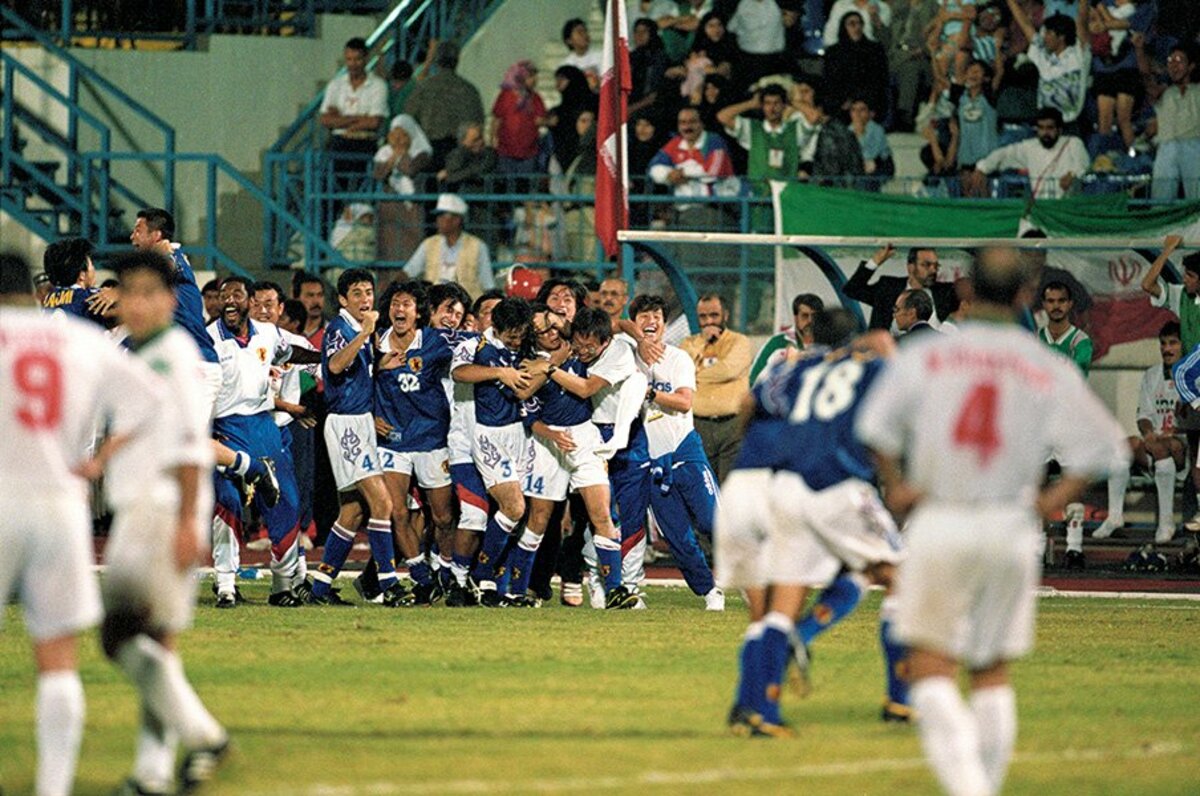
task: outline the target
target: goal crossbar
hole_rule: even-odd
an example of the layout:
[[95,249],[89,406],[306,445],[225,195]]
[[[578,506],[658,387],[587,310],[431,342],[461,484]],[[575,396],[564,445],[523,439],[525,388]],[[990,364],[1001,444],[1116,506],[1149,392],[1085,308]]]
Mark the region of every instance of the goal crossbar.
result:
[[[1028,238],[975,238],[917,237],[786,235],[759,233],[699,232],[647,230],[620,230],[617,234],[618,240],[624,243],[676,243],[765,246],[792,246],[842,248],[870,248],[890,244],[900,249],[919,247],[965,248],[1004,247],[1025,249],[1084,250],[1143,249],[1156,250],[1163,248],[1162,238],[1092,237]],[[1185,242],[1180,248],[1200,248],[1200,242]]]

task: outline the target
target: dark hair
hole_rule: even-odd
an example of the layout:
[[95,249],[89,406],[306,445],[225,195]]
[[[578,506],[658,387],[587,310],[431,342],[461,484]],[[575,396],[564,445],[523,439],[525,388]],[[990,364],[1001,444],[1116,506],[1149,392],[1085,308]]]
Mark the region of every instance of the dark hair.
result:
[[577,311],[585,306],[588,293],[588,289],[577,281],[557,277],[544,281],[534,300],[541,303],[546,303],[550,295],[556,288],[564,286],[569,288],[575,300]]
[[824,309],[824,302],[820,297],[814,294],[804,293],[794,297],[791,304],[793,316],[797,314],[800,306],[804,306],[808,307],[816,312],[818,312]]
[[254,286],[254,282],[247,277],[238,275],[232,275],[222,279],[220,284],[222,289],[226,286],[232,284],[242,284],[249,295],[253,295]]
[[389,74],[391,80],[406,80],[411,79],[414,73],[413,67],[408,61],[398,60],[392,64]]
[[1046,293],[1052,290],[1066,293],[1068,301],[1074,301],[1073,293],[1069,285],[1064,282],[1056,280],[1052,280],[1047,282],[1042,288],[1041,295],[1041,300],[1045,300]]
[[218,278],[214,278],[205,283],[200,292],[203,294],[211,292],[219,292],[220,286],[220,281]]
[[46,248],[43,258],[43,269],[55,287],[67,287],[73,285],[81,273],[87,269],[87,262],[94,252],[94,246],[84,238],[68,238],[52,243]]
[[278,301],[282,303],[286,297],[281,286],[278,283],[268,280],[256,282],[253,286],[252,293],[255,294],[262,291],[274,291]]
[[499,289],[491,289],[484,292],[477,297],[471,307],[471,314],[477,317],[479,314],[482,306],[485,302],[493,300],[504,300],[505,294]]
[[367,282],[374,288],[376,284],[376,280],[374,275],[371,271],[361,268],[353,268],[345,270],[339,277],[337,284],[337,291],[339,296],[346,297],[350,288],[355,284],[363,282]]
[[985,81],[989,80],[994,74],[992,65],[982,59],[976,58],[971,58],[968,62],[964,72],[972,66],[979,66],[983,68]]
[[760,98],[764,99],[769,96],[774,96],[780,99],[786,105],[788,101],[787,91],[782,86],[776,83],[771,83],[759,90]]
[[145,220],[148,229],[160,232],[163,238],[167,240],[173,240],[175,233],[175,223],[173,217],[168,211],[158,208],[144,208],[139,210],[136,217]]
[[492,311],[492,326],[499,333],[527,328],[531,322],[532,312],[529,302],[519,297],[505,297]]
[[668,313],[667,303],[662,296],[651,294],[643,294],[635,297],[630,305],[629,312],[630,317],[634,318],[639,314],[645,312],[651,312],[655,310],[660,310],[665,321]]
[[835,307],[817,312],[814,317],[812,327],[814,343],[836,348],[847,344],[863,330],[857,317],[845,308]]
[[1043,27],[1050,31],[1055,33],[1061,37],[1065,42],[1067,47],[1074,46],[1077,40],[1076,27],[1075,21],[1070,17],[1060,13],[1057,13],[1047,18],[1043,21]]
[[364,54],[368,52],[368,47],[364,38],[360,37],[354,37],[346,41],[343,49],[352,49],[364,53]]
[[714,300],[718,301],[723,311],[728,312],[729,310],[729,303],[722,294],[715,292],[707,292],[698,297],[697,303],[705,301]]
[[562,28],[561,38],[565,45],[577,27],[582,26],[586,28],[586,24],[584,20],[580,18],[571,18],[565,22]]
[[307,312],[302,302],[297,299],[288,299],[283,302],[281,315],[298,322],[303,326],[307,318]]
[[1158,332],[1158,336],[1160,339],[1172,336],[1179,338],[1181,338],[1181,325],[1178,321],[1172,320],[1165,323]]
[[1200,69],[1195,68],[1200,64],[1200,46],[1194,43],[1184,42],[1180,42],[1171,47],[1170,53],[1180,52],[1184,54],[1187,59],[1192,70],[1189,76],[1189,82],[1195,83],[1200,77]]
[[0,253],[0,295],[6,296],[17,295],[33,296],[33,286],[27,261],[20,255],[11,252],[9,253]]
[[914,310],[919,321],[928,321],[932,317],[934,309],[932,300],[928,294],[923,290],[906,290],[901,303],[905,309]]
[[298,272],[293,281],[292,298],[299,298],[301,292],[305,284],[316,283],[320,285],[323,293],[326,291],[326,283],[319,275]]
[[471,305],[471,298],[465,289],[458,282],[445,282],[426,288],[426,299],[431,313],[448,300],[453,300],[462,304],[465,312]]
[[1022,291],[1029,283],[1032,271],[1026,258],[1021,256],[1016,250],[1006,249],[984,248],[976,251],[973,261],[970,275],[973,280],[975,299],[980,302],[1016,309],[1016,302]]
[[1035,116],[1035,122],[1039,122],[1045,120],[1050,120],[1054,121],[1057,127],[1061,129],[1064,125],[1064,118],[1060,109],[1050,106],[1046,106],[1038,109]]
[[452,42],[447,42],[443,43],[439,43],[435,58],[435,65],[444,69],[453,70],[457,68],[460,52],[458,46]]
[[937,251],[933,246],[919,246],[917,247],[913,247],[908,250],[907,257],[907,265],[914,265],[918,260],[920,251]]
[[594,337],[602,344],[608,342],[612,336],[612,320],[604,310],[599,308],[581,308],[572,323],[571,336],[573,340],[585,336]]
[[172,262],[157,252],[136,250],[119,255],[110,263],[110,267],[123,282],[128,274],[140,271],[151,273],[159,279],[165,289],[174,290],[175,284],[175,268]]
[[425,326],[428,322],[430,309],[427,290],[419,280],[396,281],[388,286],[378,301],[377,307],[381,315],[388,318],[391,301],[399,294],[407,294],[413,298],[417,308],[417,326]]
[[1182,259],[1182,265],[1184,269],[1200,277],[1200,252],[1194,252],[1187,255]]

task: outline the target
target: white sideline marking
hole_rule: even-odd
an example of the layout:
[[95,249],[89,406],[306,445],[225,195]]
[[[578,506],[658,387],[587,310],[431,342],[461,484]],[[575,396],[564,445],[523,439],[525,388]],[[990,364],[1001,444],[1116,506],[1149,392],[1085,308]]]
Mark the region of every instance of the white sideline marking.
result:
[[[360,785],[338,785],[319,783],[297,791],[308,796],[352,796],[359,794],[386,796],[393,794],[483,794],[513,792],[556,792],[686,785],[706,785],[725,782],[772,781],[812,778],[841,778],[866,774],[919,770],[927,767],[924,758],[895,758],[888,759],[847,761],[786,767],[729,768],[702,769],[693,771],[649,771],[622,776],[580,777],[510,781],[492,781],[476,779],[454,780],[425,783],[379,781]],[[1047,752],[1016,753],[1013,758],[1014,765],[1107,761],[1112,759],[1141,760],[1182,755],[1187,750],[1179,742],[1157,742],[1121,750],[1096,748]],[[251,796],[264,796],[281,791],[250,791]],[[731,738],[730,743],[746,743]],[[788,742],[775,742],[780,746],[786,746]]]

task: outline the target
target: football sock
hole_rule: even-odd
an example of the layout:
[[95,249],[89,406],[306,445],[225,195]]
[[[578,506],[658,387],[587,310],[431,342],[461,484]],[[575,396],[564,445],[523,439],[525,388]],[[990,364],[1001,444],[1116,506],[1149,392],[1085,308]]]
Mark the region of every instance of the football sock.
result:
[[533,531],[526,529],[513,549],[509,552],[508,567],[510,574],[510,583],[506,593],[514,595],[521,595],[527,592],[530,579],[533,569],[533,562],[543,537]]
[[191,750],[215,746],[224,738],[225,732],[203,705],[186,679],[181,660],[177,655],[146,635],[138,635],[121,646],[116,655],[116,661],[137,689],[145,706],[177,735],[185,748]]
[[137,740],[133,770],[134,779],[148,791],[168,793],[173,788],[177,738],[174,733],[168,729],[143,705],[141,711],[141,723]]
[[472,575],[476,582],[493,581],[496,576],[496,567],[502,556],[509,539],[509,535],[516,526],[519,520],[511,519],[498,510],[488,520],[483,542],[477,561],[472,571]]
[[448,590],[452,581],[457,578],[457,574],[454,569],[454,559],[448,554],[439,551],[438,555],[434,558],[435,564],[436,576],[443,590]]
[[911,687],[912,706],[916,712],[917,726],[925,756],[945,792],[954,796],[984,796],[992,792],[980,754],[980,744],[976,719],[964,703],[954,679],[947,677],[928,677],[920,680]]
[[416,584],[427,585],[432,583],[434,579],[434,573],[432,568],[423,555],[419,555],[406,560],[406,563],[410,577]]
[[455,553],[452,559],[452,562],[449,568],[443,568],[441,572],[449,571],[459,586],[465,586],[468,573],[472,562],[470,557]]
[[836,578],[819,596],[816,602],[796,625],[796,630],[802,642],[807,646],[819,635],[842,620],[854,610],[861,601],[866,590],[867,582],[861,574],[853,573],[843,573]]
[[786,615],[778,612],[771,612],[764,619],[760,655],[762,659],[761,670],[763,692],[761,713],[764,720],[773,724],[782,724],[782,719],[780,707],[781,685],[787,668],[791,637],[794,627],[793,621]]
[[1080,503],[1071,503],[1066,506],[1064,514],[1066,521],[1066,547],[1068,552],[1073,551],[1082,552],[1084,506]]
[[380,589],[385,591],[397,582],[397,575],[395,569],[395,549],[390,520],[386,518],[372,518],[367,519],[367,534],[372,554],[378,569],[378,578]]
[[244,452],[234,450],[234,462],[227,467],[227,471],[232,472],[244,477],[248,475],[252,464],[257,464],[261,470],[262,465],[250,457]]
[[[280,544],[272,544],[271,550],[270,567],[272,575],[272,594],[290,589],[300,565],[301,553],[299,542],[299,530],[297,526],[293,531],[288,533]],[[289,545],[283,546],[288,538],[292,539]]]
[[1158,527],[1163,528],[1174,526],[1173,506],[1175,482],[1177,469],[1174,459],[1170,456],[1155,462],[1154,471],[1154,477],[1158,502]]
[[1014,689],[1008,684],[974,690],[970,698],[971,709],[977,726],[982,762],[993,793],[1000,792],[1012,754],[1017,730],[1017,715]]
[[313,574],[314,581],[312,592],[314,596],[322,597],[328,594],[332,586],[333,579],[336,578],[353,547],[354,533],[335,522],[326,539],[322,560]]
[[895,598],[890,595],[884,598],[880,613],[880,642],[884,658],[888,701],[893,704],[909,706],[909,686],[903,669],[908,650],[906,646],[893,640],[891,632]]
[[1110,519],[1123,520],[1124,499],[1131,479],[1131,474],[1128,466],[1118,466],[1113,469],[1108,481],[1108,510]]
[[605,592],[608,593],[622,585],[622,573],[621,546],[619,540],[596,535],[593,538],[599,571],[603,578]]
[[292,584],[293,588],[302,584],[307,580],[308,574],[307,560],[303,548],[300,548],[299,556],[296,573],[293,579]]
[[68,794],[72,792],[77,760],[83,732],[85,705],[83,687],[77,671],[57,670],[40,674],[38,678],[36,701],[36,732],[38,759],[37,765],[36,788],[38,794]]
[[739,653],[739,667],[740,677],[735,697],[736,705],[761,714],[762,702],[765,692],[761,674],[761,642],[764,629],[762,620],[749,624],[744,636],[744,640]]

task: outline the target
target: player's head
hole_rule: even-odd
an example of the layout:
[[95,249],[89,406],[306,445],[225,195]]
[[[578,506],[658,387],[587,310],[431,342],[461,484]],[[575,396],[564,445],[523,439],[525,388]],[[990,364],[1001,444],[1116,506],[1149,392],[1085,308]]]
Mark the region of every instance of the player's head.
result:
[[907,257],[907,269],[910,287],[931,288],[936,283],[940,264],[936,250],[928,247],[914,247],[909,250]]
[[379,311],[390,323],[396,334],[406,335],[426,323],[428,318],[428,295],[424,286],[420,281],[411,280],[391,284],[384,292],[379,303]]
[[1042,288],[1041,299],[1042,308],[1051,322],[1057,323],[1068,319],[1073,306],[1073,296],[1070,288],[1066,283],[1059,281],[1050,281]]
[[794,297],[791,304],[794,323],[794,329],[798,338],[807,339],[811,332],[812,320],[816,313],[824,309],[824,303],[819,296],[809,293],[803,293]]
[[529,302],[524,299],[515,297],[505,297],[491,310],[491,323],[494,334],[508,349],[520,350],[525,343],[531,322],[532,312]]
[[553,278],[544,282],[537,295],[536,301],[546,304],[549,309],[557,314],[569,323],[573,320],[578,310],[587,304],[588,292],[586,288],[577,281],[559,278]]
[[628,286],[624,279],[617,277],[610,277],[601,282],[599,290],[599,306],[613,319],[619,318],[623,312],[628,301]]
[[227,329],[237,332],[245,329],[250,309],[250,299],[254,291],[254,283],[246,277],[235,275],[224,278],[221,282],[220,294],[222,307],[220,319]]
[[1183,356],[1181,333],[1181,326],[1179,322],[1172,320],[1164,324],[1158,334],[1160,353],[1164,366],[1170,367],[1175,365]]
[[706,293],[699,297],[696,308],[698,323],[706,339],[713,341],[723,333],[727,327],[729,316],[728,305],[725,298],[719,293]]
[[0,303],[18,303],[31,304],[34,300],[33,286],[28,263],[24,258],[14,252],[0,253]]
[[158,208],[143,208],[137,212],[135,225],[129,239],[136,249],[148,249],[165,242],[171,242],[175,233],[175,223],[173,217],[168,211]]
[[472,313],[474,317],[475,331],[481,334],[493,325],[493,311],[499,302],[505,298],[504,293],[498,289],[490,289],[481,294],[475,301],[472,307]]
[[297,335],[301,334],[307,316],[307,312],[302,302],[297,299],[286,299],[283,304],[278,324],[280,328]]
[[579,359],[586,364],[595,361],[604,351],[610,343],[612,335],[611,319],[606,311],[600,308],[585,308],[577,313],[572,325],[571,341],[574,352]]
[[1010,313],[1023,309],[1029,305],[1036,287],[1033,283],[1033,271],[1027,259],[1016,249],[1005,247],[989,247],[977,251],[972,264],[971,276],[973,281],[975,303],[974,312],[979,313],[988,309]]
[[174,288],[174,264],[156,252],[140,250],[120,255],[110,264],[118,279],[118,295],[117,310],[120,320],[134,341],[142,341],[171,325],[176,303]]
[[634,324],[644,337],[655,342],[661,341],[666,328],[667,304],[664,298],[658,295],[643,294],[635,297],[630,306],[630,316]]
[[254,284],[252,289],[250,309],[252,319],[259,322],[274,324],[278,324],[283,305],[284,295],[281,286],[271,281],[261,281]]
[[565,323],[562,317],[549,308],[546,304],[536,301],[531,305],[532,317],[530,333],[533,342],[537,349],[544,351],[554,351],[559,349],[567,343],[563,338],[563,330]]
[[55,287],[67,287],[78,284],[91,288],[95,282],[95,270],[92,258],[94,247],[90,242],[82,238],[68,238],[52,243],[47,247],[43,257],[43,269]]
[[812,325],[813,340],[815,344],[827,346],[831,348],[840,348],[850,344],[853,339],[863,331],[858,319],[850,312],[843,308],[830,308],[820,310],[814,314]]
[[337,284],[338,301],[340,306],[346,309],[357,322],[361,322],[366,312],[373,310],[374,302],[375,276],[371,271],[360,268],[351,268],[343,272],[339,277]]
[[427,299],[429,315],[429,325],[436,328],[455,330],[460,328],[467,309],[471,303],[470,296],[462,286],[455,282],[448,282],[430,286],[427,291]]

